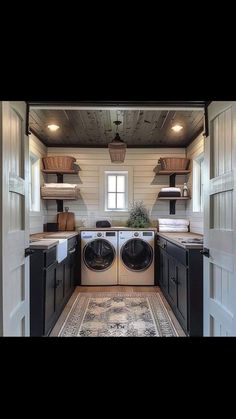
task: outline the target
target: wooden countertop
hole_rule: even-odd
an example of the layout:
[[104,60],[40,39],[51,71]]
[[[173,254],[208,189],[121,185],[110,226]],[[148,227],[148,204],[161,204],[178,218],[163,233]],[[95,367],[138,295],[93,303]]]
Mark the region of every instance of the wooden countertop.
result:
[[30,235],[30,240],[29,247],[32,249],[43,249],[47,250],[55,246],[59,243],[59,239],[69,239],[78,235],[79,233],[76,231],[70,232],[66,231],[66,232],[61,231],[59,232],[46,232],[38,233]]
[[203,235],[189,232],[183,233],[180,232],[176,233],[168,233],[157,232],[158,236],[159,236],[170,241],[179,246],[186,249],[202,249],[203,247],[203,243],[184,243],[180,242],[183,240],[194,239],[203,239]]
[[29,246],[32,249],[38,249],[47,250],[55,246],[59,243],[59,241],[55,239],[44,239],[42,240],[37,240],[30,243]]
[[37,240],[51,238],[66,238],[68,239],[78,235],[79,234],[78,231],[64,231],[66,232],[61,231],[57,231],[55,232],[47,232],[37,233],[30,235],[30,240]]

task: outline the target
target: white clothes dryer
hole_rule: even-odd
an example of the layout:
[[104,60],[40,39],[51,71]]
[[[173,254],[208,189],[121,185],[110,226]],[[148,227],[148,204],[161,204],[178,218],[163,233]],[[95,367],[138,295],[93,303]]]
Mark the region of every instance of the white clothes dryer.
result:
[[154,285],[154,258],[155,254],[154,250],[155,236],[155,231],[150,230],[144,231],[139,230],[133,231],[126,230],[128,231],[119,231],[119,253],[118,276],[118,283],[121,285]]

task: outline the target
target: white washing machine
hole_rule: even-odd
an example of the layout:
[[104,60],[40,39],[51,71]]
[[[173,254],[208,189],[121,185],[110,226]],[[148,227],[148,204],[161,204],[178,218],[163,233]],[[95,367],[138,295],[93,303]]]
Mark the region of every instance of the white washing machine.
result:
[[117,264],[118,244],[118,232],[114,231],[81,231],[81,285],[113,285],[117,284],[117,274],[118,268]]
[[119,254],[118,277],[118,283],[122,285],[154,285],[154,254],[155,232],[150,230],[144,231],[137,230],[139,231],[119,231]]

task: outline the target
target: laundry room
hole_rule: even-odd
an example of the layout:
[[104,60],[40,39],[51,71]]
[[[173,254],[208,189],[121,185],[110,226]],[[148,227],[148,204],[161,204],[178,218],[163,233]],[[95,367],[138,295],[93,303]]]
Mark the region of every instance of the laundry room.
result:
[[[10,315],[19,305],[18,300],[22,299],[22,290],[18,287],[15,292],[15,299],[10,303],[7,295],[11,290],[6,289],[6,334],[51,337],[160,337],[225,336],[232,333],[232,319],[223,320],[225,312],[233,312],[232,290],[234,286],[232,281],[234,265],[232,246],[234,191],[232,182],[234,154],[231,130],[235,102],[210,103],[198,102],[164,104],[156,103],[102,103],[73,104],[42,102],[3,102],[2,112],[9,117],[12,128],[9,132],[9,185],[3,191],[6,197],[10,195],[8,212],[14,229],[3,232],[16,251],[21,239],[24,250],[24,271],[21,262],[14,257],[14,281],[20,276],[26,290],[24,303],[28,308],[21,320],[13,322]],[[26,127],[27,146],[23,154],[20,139],[19,114]],[[217,306],[220,299],[222,313],[215,316],[213,305]],[[10,263],[6,264],[4,273],[11,272]],[[215,285],[204,288],[204,281]]]

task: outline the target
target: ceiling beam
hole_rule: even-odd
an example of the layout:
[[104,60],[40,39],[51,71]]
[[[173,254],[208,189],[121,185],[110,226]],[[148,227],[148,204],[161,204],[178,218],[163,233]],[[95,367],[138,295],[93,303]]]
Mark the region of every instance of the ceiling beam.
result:
[[204,110],[206,103],[205,101],[121,101],[117,102],[105,101],[92,101],[80,102],[82,101],[74,102],[65,101],[55,102],[48,101],[43,102],[29,101],[30,109],[50,109],[55,110],[59,109],[68,110],[108,110],[112,109],[117,110],[138,110],[136,109],[145,110],[187,110]]

